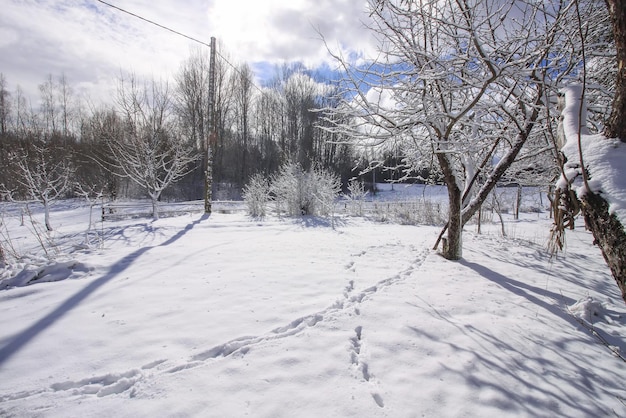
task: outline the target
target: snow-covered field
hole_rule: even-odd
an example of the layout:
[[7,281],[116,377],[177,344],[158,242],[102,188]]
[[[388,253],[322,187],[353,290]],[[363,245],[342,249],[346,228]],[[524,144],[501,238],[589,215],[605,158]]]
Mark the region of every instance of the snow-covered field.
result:
[[[22,284],[36,276],[35,284],[0,289],[0,416],[31,417],[188,417],[521,417],[599,417],[626,416],[626,362],[626,307],[600,253],[580,221],[576,231],[568,231],[567,253],[552,259],[544,251],[550,225],[546,212],[527,214],[518,222],[506,215],[508,238],[500,237],[500,225],[484,225],[480,236],[471,225],[464,235],[464,260],[449,263],[431,250],[440,227],[376,223],[362,218],[339,215],[333,224],[317,218],[252,220],[243,214],[190,214],[157,220],[140,219],[99,222],[96,215],[86,246],[88,208],[75,201],[58,205],[51,218],[56,230],[46,248],[57,263],[42,269],[44,255],[28,218],[22,227],[15,211],[5,205],[0,238],[9,239],[16,254],[38,253],[4,269],[0,278],[2,284]],[[9,277],[25,270],[19,280]]]

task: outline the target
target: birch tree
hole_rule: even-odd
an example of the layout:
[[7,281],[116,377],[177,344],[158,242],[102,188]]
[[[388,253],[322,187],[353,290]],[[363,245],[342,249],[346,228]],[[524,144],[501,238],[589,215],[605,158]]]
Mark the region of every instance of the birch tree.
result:
[[[353,66],[337,55],[348,76],[340,108],[328,112],[336,118],[327,118],[328,123],[350,117],[351,123],[336,123],[329,129],[350,135],[355,144],[382,149],[400,146],[408,170],[431,166],[440,172],[448,192],[448,224],[442,252],[446,258],[456,260],[462,257],[462,227],[476,212],[519,153],[529,137],[545,120],[549,88],[558,75],[572,70],[570,57],[558,45],[567,42],[560,25],[569,8],[566,2],[475,0],[368,0],[372,21],[369,27],[380,40],[380,57],[366,66]],[[481,184],[476,183],[480,174],[486,180]]]
[[5,77],[3,73],[0,73],[0,137],[3,137],[8,134],[10,123],[11,107],[10,94],[7,87],[7,82]]

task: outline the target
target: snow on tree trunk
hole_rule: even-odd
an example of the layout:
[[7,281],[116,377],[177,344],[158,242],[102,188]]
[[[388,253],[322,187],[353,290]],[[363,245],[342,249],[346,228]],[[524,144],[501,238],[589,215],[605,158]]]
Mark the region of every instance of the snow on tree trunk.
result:
[[154,220],[158,220],[159,218],[158,201],[159,195],[151,194],[152,211],[153,219]]
[[53,231],[53,229],[50,223],[50,203],[46,200],[43,201],[44,209],[44,220],[47,231]]
[[[626,234],[624,230],[623,215],[619,217],[611,210],[609,202],[614,205],[613,209],[625,206],[620,196],[623,188],[618,185],[615,178],[623,171],[624,147],[619,141],[608,139],[601,135],[592,136],[579,133],[578,127],[583,119],[579,119],[580,109],[584,104],[581,98],[584,90],[579,86],[570,86],[564,89],[565,106],[562,112],[563,131],[567,142],[562,150],[565,157],[564,172],[556,187],[563,191],[560,195],[570,196],[572,190],[580,203],[580,208],[584,217],[586,226],[594,235],[594,243],[598,245],[613,276],[621,292],[622,297],[626,302]],[[569,211],[576,213],[573,207],[577,202],[571,199],[555,202],[558,206],[554,211]],[[558,224],[554,228],[562,233],[566,225]],[[555,222],[563,216],[555,216]]]

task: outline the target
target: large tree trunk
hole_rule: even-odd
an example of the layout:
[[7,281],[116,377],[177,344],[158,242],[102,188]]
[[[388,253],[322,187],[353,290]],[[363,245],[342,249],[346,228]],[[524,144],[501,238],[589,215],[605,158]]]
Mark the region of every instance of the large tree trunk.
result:
[[151,193],[150,195],[151,199],[152,207],[152,212],[153,220],[155,220],[155,221],[159,219],[159,210],[158,203],[159,195]]
[[[589,192],[581,198],[581,207],[587,228],[591,230],[595,240],[599,246],[625,301],[626,301],[626,235],[624,227],[615,215],[609,215],[608,204],[601,196]],[[620,138],[621,142],[626,142],[626,2],[619,0],[606,0],[612,22],[617,55],[618,69],[616,84],[616,90],[611,115],[606,125],[605,133],[606,138]]]
[[449,260],[460,260],[462,257],[462,226],[461,219],[462,191],[458,186],[451,166],[445,154],[437,154],[438,161],[443,172],[448,193],[449,203],[449,207],[447,237],[443,242],[443,248],[442,255]]
[[622,298],[626,301],[626,235],[623,226],[615,215],[609,214],[608,207],[608,203],[601,197],[593,193],[588,193],[581,197],[582,210],[587,228],[591,230],[596,243],[600,248],[607,264],[611,271],[622,294]]
[[618,71],[615,89],[616,91],[612,106],[612,112],[606,124],[605,135],[608,138],[620,138],[622,142],[626,142],[626,3],[622,0],[606,0],[611,18],[616,49],[616,55],[618,67]]

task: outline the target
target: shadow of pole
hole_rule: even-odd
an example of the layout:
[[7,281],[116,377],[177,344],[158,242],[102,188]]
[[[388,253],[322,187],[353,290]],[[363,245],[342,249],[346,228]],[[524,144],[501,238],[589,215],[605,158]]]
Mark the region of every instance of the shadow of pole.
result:
[[143,247],[132,253],[124,257],[110,267],[106,274],[90,283],[80,291],[73,295],[51,312],[33,324],[10,340],[7,344],[0,348],[0,366],[4,363],[38,335],[53,324],[78,305],[90,295],[125,270],[132,264],[131,262],[153,248],[170,245],[182,237],[202,221],[208,219],[210,215],[204,215],[197,220],[189,224],[183,229],[163,243],[156,246]]

